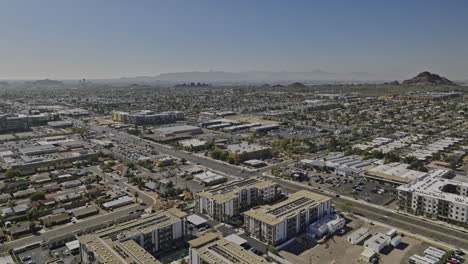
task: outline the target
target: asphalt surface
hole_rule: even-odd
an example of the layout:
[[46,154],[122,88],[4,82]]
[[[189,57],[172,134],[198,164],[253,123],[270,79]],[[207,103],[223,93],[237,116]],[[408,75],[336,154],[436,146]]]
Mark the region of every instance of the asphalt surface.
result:
[[[376,207],[355,202],[352,207],[353,212],[371,220],[385,223],[392,226],[408,231],[414,234],[430,238],[435,241],[438,241],[461,248],[468,249],[468,231],[467,233],[445,226],[413,217],[391,212],[387,210]],[[233,166],[209,159],[200,157],[160,144],[131,135],[117,131],[107,127],[101,127],[93,126],[92,129],[105,130],[105,133],[112,133],[118,138],[125,140],[131,140],[136,144],[141,146],[150,145],[157,151],[161,153],[189,161],[226,174],[246,178],[258,176],[262,176],[262,172],[267,169],[261,169],[257,171],[249,171]],[[299,186],[279,179],[274,180],[283,188],[295,191],[305,189],[316,192],[315,190],[311,190],[308,186]],[[338,209],[346,202],[350,200],[328,195],[333,198],[333,202]]]
[[124,188],[128,187],[130,192],[133,194],[138,191],[139,197],[139,201],[145,205],[135,204],[134,206],[120,210],[115,211],[98,217],[94,217],[88,220],[80,221],[76,223],[57,228],[43,233],[39,235],[31,236],[5,243],[0,246],[0,253],[6,253],[9,249],[14,249],[41,242],[69,233],[74,233],[80,230],[83,230],[96,225],[98,223],[102,223],[115,220],[120,216],[129,214],[131,212],[138,210],[143,210],[152,206],[154,202],[153,198],[147,195],[143,192],[131,186],[127,185],[124,179],[115,179],[106,174],[105,178],[113,184]]
[[[392,212],[376,207],[355,202],[352,208],[353,213],[357,214],[374,221],[382,222],[400,229],[438,241],[461,248],[468,249],[468,233],[452,229],[448,227],[431,222],[425,221],[421,219]],[[255,171],[250,171],[209,159],[192,155],[189,153],[118,131],[112,128],[87,125],[91,130],[105,134],[114,134],[113,139],[118,140],[129,141],[142,148],[149,146],[160,153],[189,161],[223,173],[234,176],[247,178],[251,177],[262,176],[263,170]],[[114,220],[118,215],[127,214],[131,211],[147,208],[153,204],[153,200],[140,191],[128,186],[132,192],[139,191],[139,197],[146,205],[144,206],[140,205],[127,209],[107,214],[100,217],[49,231],[38,236],[32,236],[6,243],[0,246],[0,253],[4,253],[11,249],[47,240],[65,233],[69,233],[95,225],[96,221],[102,222]],[[303,189],[317,192],[316,190],[312,190],[307,186],[300,186],[278,179],[273,179],[285,190],[297,191]],[[341,207],[345,202],[350,201],[345,199],[328,195],[333,198],[333,202],[337,208]],[[83,125],[83,122],[76,120],[69,120],[78,125]],[[122,180],[118,180],[118,184],[122,187],[127,187]]]
[[[464,232],[431,222],[422,220],[417,218],[384,210],[374,206],[368,205],[362,203],[354,202],[352,208],[352,213],[362,216],[371,220],[379,222],[408,231],[409,232],[416,235],[420,235],[431,239],[437,242],[441,242],[461,248],[468,249],[468,232]],[[295,184],[279,179],[272,179],[282,186],[285,190],[292,191],[298,191],[302,189],[306,189],[312,191],[317,192],[317,191],[309,189],[308,186],[298,186]],[[337,209],[341,207],[349,200],[340,197],[336,197],[322,192],[318,192],[319,193],[333,198],[333,203]]]

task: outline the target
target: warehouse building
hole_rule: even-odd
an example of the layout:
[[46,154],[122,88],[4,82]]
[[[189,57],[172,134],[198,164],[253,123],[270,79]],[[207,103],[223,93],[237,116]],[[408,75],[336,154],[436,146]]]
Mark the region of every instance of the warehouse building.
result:
[[273,205],[266,205],[244,212],[244,222],[246,233],[254,238],[267,244],[275,246],[291,239],[295,237],[299,234],[307,232],[310,225],[332,212],[331,198],[318,194],[303,190],[290,195],[287,200],[281,202]]

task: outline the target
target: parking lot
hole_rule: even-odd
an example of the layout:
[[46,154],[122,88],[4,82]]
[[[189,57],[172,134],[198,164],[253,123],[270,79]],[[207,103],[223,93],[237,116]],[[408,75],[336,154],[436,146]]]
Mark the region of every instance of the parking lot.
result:
[[396,196],[396,192],[395,188],[389,185],[384,185],[377,182],[369,181],[365,178],[361,178],[354,180],[350,178],[339,176],[333,174],[319,173],[311,173],[310,181],[310,185],[322,189],[326,189],[340,195],[351,197],[379,205],[386,205],[394,200]]
[[29,264],[43,264],[55,260],[62,260],[64,264],[79,264],[80,260],[79,254],[73,255],[68,252],[67,251],[66,247],[63,247],[52,250],[45,248],[40,247],[36,247],[28,250],[24,252],[17,254],[22,263]]

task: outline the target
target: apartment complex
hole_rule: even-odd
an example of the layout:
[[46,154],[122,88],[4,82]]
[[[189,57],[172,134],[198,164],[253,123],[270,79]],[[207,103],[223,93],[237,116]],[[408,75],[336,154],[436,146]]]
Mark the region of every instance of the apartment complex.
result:
[[255,254],[228,240],[221,237],[216,233],[209,233],[196,239],[190,241],[190,264],[216,264],[220,263],[233,264],[251,264],[268,263],[265,259]]
[[266,181],[254,178],[232,182],[197,193],[196,198],[197,205],[196,206],[197,211],[204,214],[213,219],[219,221],[224,221],[234,216],[239,215],[241,211],[248,209],[256,205],[262,204],[266,201],[272,200],[279,192],[277,184],[271,181]]
[[137,125],[148,125],[161,124],[172,123],[176,121],[184,119],[184,113],[177,111],[164,112],[158,113],[152,111],[146,110],[142,111],[130,112],[116,111],[112,112],[112,120],[115,121]]
[[267,205],[254,209],[248,211],[244,213],[244,222],[246,233],[255,238],[267,244],[275,246],[292,238],[299,234],[307,231],[310,225],[333,211],[331,203],[331,198],[308,191],[303,190],[290,195],[288,199],[282,202],[272,205]]
[[138,219],[96,232],[96,233],[85,235],[78,238],[80,245],[81,263],[86,264],[113,263],[136,263],[134,264],[160,263],[153,256],[171,249],[179,243],[182,244],[187,237],[186,218],[186,213],[174,208],[165,211],[161,211],[144,218]]
[[468,182],[445,178],[451,173],[448,170],[437,169],[429,172],[426,176],[422,177],[411,183],[398,187],[399,209],[418,215],[424,215],[446,221],[468,223]]

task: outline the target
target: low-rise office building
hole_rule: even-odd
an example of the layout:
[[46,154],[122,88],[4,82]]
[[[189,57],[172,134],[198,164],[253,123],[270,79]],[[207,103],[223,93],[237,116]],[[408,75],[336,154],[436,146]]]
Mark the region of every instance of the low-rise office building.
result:
[[227,151],[231,157],[240,161],[243,161],[252,159],[256,159],[267,158],[271,156],[271,148],[269,147],[259,145],[255,144],[249,144],[245,142],[243,142],[239,144],[235,144],[226,146],[226,150],[224,151]]
[[308,231],[310,225],[333,211],[330,197],[303,190],[290,195],[287,200],[281,202],[273,205],[266,205],[244,212],[244,222],[246,233],[254,238],[270,245],[277,245],[293,238],[297,235]]
[[437,169],[431,171],[426,175],[409,184],[404,185],[397,187],[398,195],[399,209],[418,215],[423,215],[450,222],[457,222],[468,223],[468,182],[454,179],[448,179],[451,171]]
[[227,263],[250,264],[268,263],[265,259],[222,237],[218,234],[214,233],[208,233],[198,238],[190,241],[190,247],[189,256],[191,264],[208,264]]
[[178,209],[173,208],[168,210],[159,212],[147,217],[134,220],[90,234],[79,237],[80,247],[81,263],[86,264],[113,263],[120,264],[160,264],[154,256],[183,244],[187,237],[186,218],[186,214]]
[[275,198],[279,193],[277,184],[270,181],[265,181],[255,178],[254,178],[230,182],[204,191],[196,194],[196,210],[201,213],[206,215],[211,218],[218,221],[225,221],[232,217],[240,214],[244,210],[256,205],[262,204]]

